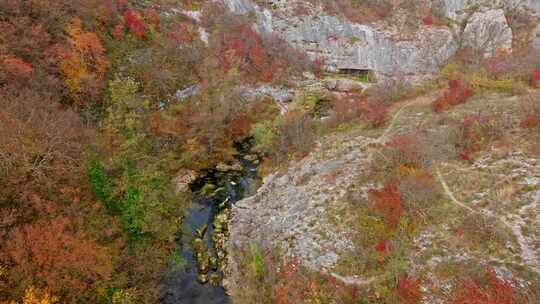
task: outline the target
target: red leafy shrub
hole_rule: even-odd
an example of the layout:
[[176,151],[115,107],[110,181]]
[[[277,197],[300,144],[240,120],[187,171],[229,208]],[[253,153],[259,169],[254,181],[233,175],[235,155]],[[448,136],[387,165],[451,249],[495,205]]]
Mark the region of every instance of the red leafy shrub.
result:
[[483,63],[483,68],[486,72],[489,77],[495,79],[502,78],[511,74],[514,73],[517,67],[515,58],[512,57],[510,53],[505,52],[501,52],[495,56],[487,59]]
[[9,74],[16,77],[26,77],[31,73],[33,69],[31,65],[20,58],[8,56],[3,60],[3,69]]
[[112,35],[115,39],[120,40],[124,39],[124,33],[125,29],[123,25],[121,24],[119,24],[115,26],[112,31]]
[[153,28],[156,29],[159,25],[159,17],[157,11],[153,8],[149,8],[144,11],[144,17]]
[[314,61],[314,66],[313,70],[315,77],[319,79],[322,78],[322,74],[324,66],[324,59],[322,58],[316,58]]
[[106,248],[101,247],[92,241],[85,240],[83,235],[71,232],[71,222],[67,218],[59,217],[48,222],[44,220],[15,229],[10,233],[10,241],[5,249],[14,264],[13,272],[23,277],[30,278],[40,284],[46,284],[54,293],[58,294],[67,289],[72,292],[83,295],[87,294],[91,286],[102,280],[107,280],[112,272],[111,258],[108,253]]
[[330,95],[329,104],[329,116],[324,121],[324,127],[328,129],[332,129],[337,127],[341,124],[347,122],[360,118],[366,118],[365,114],[367,112],[361,113],[366,110],[364,105],[365,101],[361,95],[354,93],[346,93],[342,94]]
[[186,27],[182,25],[178,25],[170,31],[168,32],[167,36],[170,42],[177,45],[182,44],[188,44],[194,41],[194,36]]
[[124,19],[124,24],[131,34],[140,39],[142,39],[148,30],[148,26],[142,16],[137,12],[131,9],[124,11],[123,17]]
[[[420,138],[417,133],[409,132],[411,133],[397,134],[391,137],[385,144],[388,149],[388,157],[391,161],[392,166],[399,170],[403,168],[420,168],[424,166],[423,154],[421,151],[422,143]],[[407,175],[407,173],[397,172],[401,175]]]
[[282,81],[286,81],[289,74],[294,73],[298,74],[309,66],[307,58],[300,53],[294,50],[285,42],[276,35],[270,34],[261,35],[254,30],[251,23],[244,20],[230,20],[228,16],[223,16],[224,19],[220,34],[215,36],[219,39],[217,48],[218,52],[217,56],[221,69],[226,72],[233,66],[242,72],[246,80],[267,82]]
[[453,80],[449,82],[449,88],[443,92],[442,96],[440,96],[434,103],[433,101],[432,107],[435,112],[440,112],[448,109],[456,105],[465,103],[470,98],[474,95],[472,88],[467,84],[465,84],[459,80]]
[[388,113],[388,106],[385,104],[377,101],[373,101],[368,101],[358,102],[358,109],[360,117],[365,119],[375,128],[379,128],[383,126],[386,122]]
[[498,278],[497,275],[493,269],[488,268],[486,271],[487,280],[487,284],[480,284],[471,279],[464,280],[451,296],[450,304],[516,304],[521,302],[518,299],[518,295],[512,283]]
[[456,144],[459,158],[463,160],[470,160],[473,154],[485,148],[489,144],[495,140],[499,139],[502,135],[503,127],[503,121],[501,117],[497,115],[490,115],[472,114],[465,118],[462,122],[459,128],[458,140]]
[[398,191],[397,183],[394,181],[388,181],[384,187],[378,190],[373,189],[369,191],[369,197],[376,211],[378,212],[385,218],[386,222],[391,229],[396,227],[402,213],[402,203],[400,194]]
[[540,69],[537,69],[532,72],[531,73],[530,78],[530,82],[531,86],[536,88],[540,88]]
[[422,20],[423,24],[427,26],[433,26],[434,24],[434,20],[433,16],[429,15],[425,17]]
[[382,240],[384,241],[380,241],[375,247],[375,250],[379,253],[384,255],[388,254],[389,250],[389,242],[386,240]]
[[405,203],[404,208],[408,214],[410,214],[412,218],[416,218],[424,216],[427,211],[434,206],[435,206],[438,199],[439,192],[435,178],[430,173],[423,169],[412,170],[408,175],[401,175],[399,182],[399,191]]
[[416,304],[420,302],[422,295],[420,288],[420,279],[416,278],[412,278],[407,276],[403,276],[398,279],[396,288],[396,292],[402,303],[407,304]]
[[540,126],[540,100],[538,96],[536,98],[530,97],[523,101],[522,106],[522,110],[521,127],[530,129],[535,127]]
[[250,131],[251,127],[250,121],[248,116],[244,114],[239,114],[232,119],[227,128],[227,132],[231,137],[234,141],[235,141],[239,140],[248,135],[249,131]]

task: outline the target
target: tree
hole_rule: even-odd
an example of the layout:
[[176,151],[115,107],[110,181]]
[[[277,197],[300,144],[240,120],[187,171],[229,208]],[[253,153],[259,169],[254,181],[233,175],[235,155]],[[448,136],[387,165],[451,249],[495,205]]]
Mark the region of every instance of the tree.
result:
[[107,249],[100,246],[90,240],[86,240],[80,231],[73,233],[73,222],[65,217],[60,216],[49,220],[43,220],[14,229],[10,234],[10,240],[7,244],[6,250],[14,266],[11,270],[11,276],[17,278],[23,282],[31,282],[38,286],[47,286],[54,294],[65,295],[68,299],[93,296],[87,293],[92,290],[93,285],[105,282],[110,278],[112,271],[111,259]]
[[[58,303],[58,298],[50,295],[49,293],[45,292],[41,292],[33,287],[30,287],[25,290],[25,294],[20,304],[51,304]],[[19,304],[19,302],[13,302],[10,304]]]
[[91,32],[87,32],[82,29],[82,24],[80,18],[74,18],[65,30],[69,36],[69,46],[63,47],[59,47],[57,51],[60,69],[66,78],[65,82],[71,96],[79,106],[85,106],[88,102],[87,97],[96,102],[103,91],[105,85],[104,78],[109,63],[106,58],[105,50],[97,34]]

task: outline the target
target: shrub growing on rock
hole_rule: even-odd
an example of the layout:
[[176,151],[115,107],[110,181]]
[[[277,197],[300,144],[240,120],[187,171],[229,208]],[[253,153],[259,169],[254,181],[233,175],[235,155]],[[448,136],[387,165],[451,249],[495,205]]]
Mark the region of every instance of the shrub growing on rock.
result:
[[384,186],[384,187],[378,190],[373,189],[369,191],[369,197],[376,211],[380,213],[385,220],[387,224],[390,228],[396,228],[402,213],[402,202],[400,193],[398,191],[397,183],[394,181],[388,181]]
[[420,302],[422,295],[420,288],[420,279],[407,276],[403,276],[398,279],[396,288],[396,292],[398,296],[402,303],[407,304],[416,304]]
[[450,80],[448,89],[444,91],[442,95],[432,104],[432,107],[435,112],[441,112],[450,108],[457,105],[465,103],[475,94],[468,84],[464,83],[459,80]]
[[540,125],[540,101],[537,96],[536,99],[529,97],[523,102],[522,106],[522,110],[521,127],[526,128],[534,128]]
[[487,284],[482,284],[470,279],[465,279],[455,291],[451,297],[450,304],[514,304],[523,303],[518,300],[518,295],[512,283],[499,278],[493,269],[490,268],[486,269]]
[[464,119],[459,127],[458,138],[456,145],[459,154],[459,158],[463,160],[470,160],[473,153],[480,151],[494,141],[501,138],[503,134],[504,120],[498,115],[491,115],[473,114],[468,116]]
[[358,103],[359,115],[370,123],[371,126],[375,128],[379,128],[383,126],[386,122],[388,114],[388,106],[382,103],[375,101],[366,101]]
[[536,88],[540,88],[540,68],[538,69],[537,69],[532,72],[531,71],[530,79],[530,83],[532,87]]

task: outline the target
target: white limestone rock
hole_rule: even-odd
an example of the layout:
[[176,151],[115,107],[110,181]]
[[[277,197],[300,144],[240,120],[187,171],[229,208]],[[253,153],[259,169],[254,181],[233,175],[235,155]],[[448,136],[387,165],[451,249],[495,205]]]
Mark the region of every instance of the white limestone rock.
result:
[[482,53],[484,57],[494,56],[497,51],[500,50],[511,51],[513,35],[510,27],[507,22],[503,9],[496,9],[483,12],[475,12],[467,24],[462,37],[463,46],[471,48]]

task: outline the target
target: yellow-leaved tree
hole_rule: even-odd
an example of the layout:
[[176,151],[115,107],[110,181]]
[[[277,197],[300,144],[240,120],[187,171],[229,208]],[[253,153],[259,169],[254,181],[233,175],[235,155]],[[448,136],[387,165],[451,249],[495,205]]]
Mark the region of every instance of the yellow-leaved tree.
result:
[[25,294],[22,300],[22,302],[13,302],[10,304],[50,304],[59,303],[57,297],[51,295],[47,292],[44,292],[37,290],[33,287],[30,287],[25,290]]

